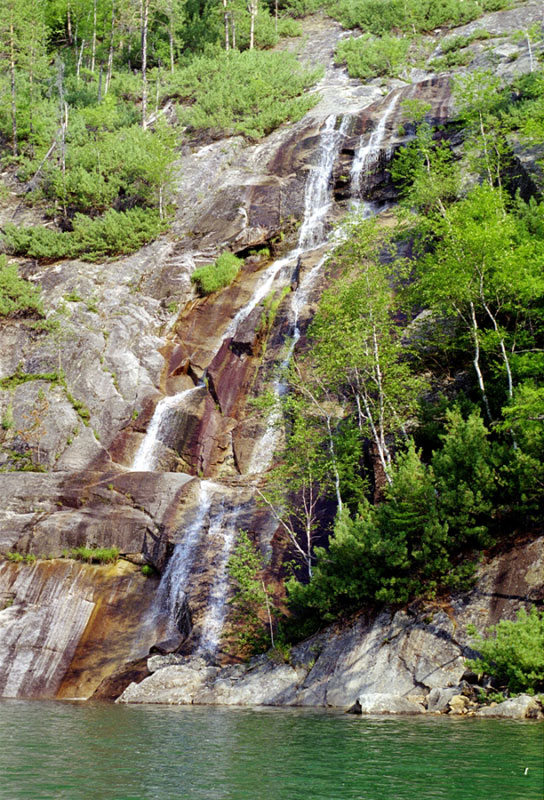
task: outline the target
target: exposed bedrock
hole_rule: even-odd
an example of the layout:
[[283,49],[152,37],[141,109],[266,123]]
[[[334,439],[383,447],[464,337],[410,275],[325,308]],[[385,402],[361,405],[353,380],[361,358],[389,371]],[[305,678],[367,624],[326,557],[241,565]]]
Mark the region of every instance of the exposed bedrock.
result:
[[[461,694],[466,658],[474,655],[466,629],[471,622],[480,630],[502,618],[514,618],[517,609],[544,599],[544,539],[540,538],[497,556],[480,569],[477,584],[471,592],[454,596],[445,604],[420,603],[399,612],[384,611],[376,617],[359,616],[348,625],[331,627],[292,649],[288,664],[280,664],[263,656],[246,665],[211,670],[200,660],[178,658],[177,663],[171,659],[154,658],[150,664],[153,674],[142,682],[128,687],[119,701],[131,703],[149,702],[183,704],[282,705],[352,707],[359,713],[424,713],[426,708],[430,711],[452,711],[448,705],[453,697]],[[463,708],[470,710],[469,702],[462,702]]]
[[[0,563],[0,589],[5,607],[0,616],[0,640],[13,655],[1,662],[0,685],[19,696],[89,696],[100,682],[111,680],[106,694],[118,691],[131,671],[142,676],[141,656],[167,635],[155,613],[157,579],[144,579],[137,566],[147,562],[164,574],[191,531],[197,531],[194,568],[176,614],[185,620],[164,650],[193,645],[207,624],[206,613],[221,584],[234,530],[247,529],[276,566],[283,546],[274,521],[255,503],[253,482],[269,462],[255,451],[271,452],[276,443],[265,415],[253,411],[247,400],[273,384],[293,332],[295,290],[312,276],[328,246],[286,258],[298,242],[302,222],[308,215],[306,185],[319,168],[324,133],[342,136],[325,182],[331,201],[325,227],[341,218],[351,199],[390,202],[395,196],[387,168],[394,151],[412,134],[401,135],[402,100],[417,98],[430,103],[433,122],[446,125],[453,115],[450,76],[420,71],[400,80],[362,85],[333,64],[332,53],[342,30],[337,24],[315,18],[308,21],[309,43],[301,57],[326,66],[317,107],[297,123],[281,127],[256,145],[234,136],[202,146],[185,145],[176,168],[177,211],[171,232],[133,255],[99,265],[73,261],[44,265],[23,261],[20,274],[41,285],[50,328],[40,332],[20,318],[0,324],[0,496],[0,554],[16,553],[52,559],[29,564]],[[391,691],[373,670],[374,658],[400,692],[438,685],[462,662],[462,649],[454,642],[466,616],[454,605],[454,618],[435,610],[432,625],[420,614],[383,615],[373,622],[359,618],[344,630],[331,630],[311,644],[323,653],[300,650],[300,665],[278,668],[266,661],[254,669],[243,693],[244,702],[296,702],[346,705],[364,692]],[[233,285],[206,298],[198,297],[190,278],[193,271],[227,249],[246,257]],[[117,547],[126,559],[114,567],[94,567],[59,558],[65,550],[80,547]],[[330,274],[319,269],[299,298],[296,314],[301,340]],[[151,465],[135,468],[136,457],[147,438],[159,403],[168,399],[166,421],[153,442]],[[497,55],[497,70],[507,77],[528,69],[527,49],[520,39],[518,59],[506,48]],[[231,689],[231,681],[248,680],[240,670],[222,674],[221,702],[234,702],[242,683]],[[496,592],[484,604],[480,622],[495,619],[490,605],[503,602]],[[530,181],[535,156],[515,148]],[[480,25],[500,34],[497,15],[487,15]],[[417,667],[404,668],[405,652],[421,652]],[[539,5],[529,4],[526,20],[535,21]],[[215,691],[205,679],[206,703]],[[276,272],[269,273],[275,259],[285,259]],[[357,158],[366,168],[355,179]],[[278,306],[273,321],[268,314],[272,301]],[[511,614],[513,601],[504,599],[506,614]],[[508,30],[522,27],[509,16]],[[481,50],[480,67],[489,56]],[[268,695],[259,694],[266,679]]]

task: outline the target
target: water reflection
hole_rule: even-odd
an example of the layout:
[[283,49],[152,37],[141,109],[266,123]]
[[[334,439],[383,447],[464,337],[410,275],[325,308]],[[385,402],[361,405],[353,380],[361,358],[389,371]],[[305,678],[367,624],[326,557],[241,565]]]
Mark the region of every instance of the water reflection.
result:
[[178,800],[415,800],[543,800],[543,760],[544,726],[537,723],[485,720],[362,718],[315,710],[245,709],[217,709],[201,707],[141,707],[14,701],[0,702],[0,798],[7,800]]

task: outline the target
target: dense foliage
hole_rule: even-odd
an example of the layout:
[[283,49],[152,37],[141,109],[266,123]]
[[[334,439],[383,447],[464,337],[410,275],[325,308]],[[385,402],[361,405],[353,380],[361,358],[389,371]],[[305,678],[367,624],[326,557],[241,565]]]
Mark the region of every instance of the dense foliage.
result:
[[34,205],[45,224],[24,229],[9,224],[5,233],[5,246],[10,253],[46,260],[80,257],[89,261],[132,252],[161,233],[171,217],[175,174],[171,168],[183,139],[204,128],[215,135],[241,134],[256,140],[287,120],[298,120],[319,98],[307,92],[321,72],[302,67],[292,54],[265,51],[283,36],[299,35],[301,30],[284,3],[277,17],[267,3],[226,0],[224,4],[191,0],[150,0],[119,2],[96,0],[91,6],[78,0],[0,0],[0,152],[19,182],[18,189],[24,203]]
[[43,309],[40,296],[40,289],[28,281],[20,277],[16,265],[7,265],[5,256],[0,256],[0,317],[15,316],[22,314],[32,314],[43,315]]
[[473,625],[469,632],[475,637],[471,645],[480,653],[479,658],[467,661],[467,666],[479,673],[483,673],[493,678],[498,688],[506,687],[512,692],[536,692],[544,690],[544,612],[539,612],[535,606],[528,613],[524,610],[519,611],[515,621],[503,620],[490,628],[485,636],[479,635]]
[[233,582],[235,590],[230,602],[232,610],[230,617],[231,625],[230,638],[236,643],[237,651],[250,655],[270,645],[274,646],[273,624],[277,615],[270,590],[263,580],[264,560],[245,531],[240,531],[237,536],[236,544],[228,563],[229,576]]
[[200,294],[205,295],[211,294],[229,285],[236,277],[241,267],[243,261],[230,252],[224,252],[214,262],[195,269],[191,276],[191,280],[196,286]]
[[[289,430],[281,461],[271,474],[264,500],[274,506],[286,533],[300,544],[290,550],[301,566],[287,587],[299,635],[316,628],[321,622],[375,603],[405,604],[415,597],[432,598],[447,590],[467,589],[483,551],[538,523],[544,498],[542,354],[544,336],[542,264],[544,260],[544,204],[533,197],[525,200],[509,189],[511,135],[531,143],[544,143],[540,93],[542,73],[536,71],[505,91],[491,74],[471,75],[458,85],[457,96],[465,138],[462,156],[455,159],[446,139],[425,121],[426,106],[408,102],[405,113],[416,134],[411,144],[399,151],[392,170],[402,196],[395,227],[355,221],[331,259],[337,281],[324,295],[307,335],[308,347],[291,369],[289,394],[282,403]],[[337,506],[327,546],[317,538],[326,504]],[[312,519],[296,518],[295,506],[313,513]],[[462,178],[468,171],[474,176],[470,185]]]

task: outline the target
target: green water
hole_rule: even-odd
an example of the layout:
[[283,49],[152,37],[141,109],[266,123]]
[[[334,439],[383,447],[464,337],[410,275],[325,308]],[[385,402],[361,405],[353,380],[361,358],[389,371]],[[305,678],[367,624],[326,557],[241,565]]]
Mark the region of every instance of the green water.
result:
[[424,719],[364,718],[329,712],[288,710],[213,709],[201,707],[141,707],[13,701],[0,701],[0,799],[60,800],[255,800],[544,800],[544,724],[525,722],[434,718]]

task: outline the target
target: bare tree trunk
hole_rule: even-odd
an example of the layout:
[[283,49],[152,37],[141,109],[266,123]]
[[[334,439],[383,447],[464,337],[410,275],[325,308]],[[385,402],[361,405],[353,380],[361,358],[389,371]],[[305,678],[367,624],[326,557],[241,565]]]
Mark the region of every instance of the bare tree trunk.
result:
[[273,627],[273,623],[270,608],[270,604],[264,580],[261,579],[261,583],[264,594],[267,613],[268,621],[270,631],[271,645],[273,649],[275,647],[274,640]]
[[173,0],[170,0],[169,11],[169,24],[168,28],[169,44],[170,68],[171,73],[173,74],[175,69],[174,58],[174,15]]
[[232,36],[232,49],[235,50],[236,48],[236,24],[235,20],[234,15],[231,11],[230,13],[230,20]]
[[16,96],[16,74],[15,51],[15,34],[13,18],[11,15],[9,23],[9,64],[10,78],[11,100],[12,143],[12,151],[14,156],[18,155],[17,111]]
[[96,52],[97,30],[97,0],[93,0],[93,30],[92,35],[91,58],[91,72],[95,72]]
[[115,18],[115,0],[112,0],[111,26],[110,27],[110,38],[108,54],[106,77],[104,89],[104,95],[107,95],[112,76],[113,68],[114,42]]
[[148,30],[149,8],[149,0],[141,0],[141,51],[142,65],[141,69],[142,77],[142,126],[145,130],[147,126],[147,93],[148,89],[147,84],[147,42]]
[[247,8],[250,14],[250,37],[249,48],[250,50],[254,49],[255,43],[255,38],[254,34],[255,30],[255,22],[258,10],[258,0],[248,0]]
[[102,63],[100,64],[99,73],[98,91],[97,96],[97,103],[100,104],[102,100],[102,94],[103,72],[103,65]]
[[479,360],[480,356],[479,335],[478,326],[475,311],[474,303],[471,300],[470,304],[472,327],[472,336],[474,344],[474,353],[473,364],[477,375],[478,383],[482,396],[488,419],[492,422],[492,418],[482,373],[480,367]]
[[225,50],[229,52],[229,17],[228,4],[228,0],[223,0],[224,16],[225,41]]
[[67,11],[67,41],[70,47],[73,43],[72,29],[71,16],[71,6],[68,2]]
[[83,56],[84,48],[86,43],[83,39],[81,45],[77,62],[76,73],[77,81],[79,82],[80,77],[80,73]]

